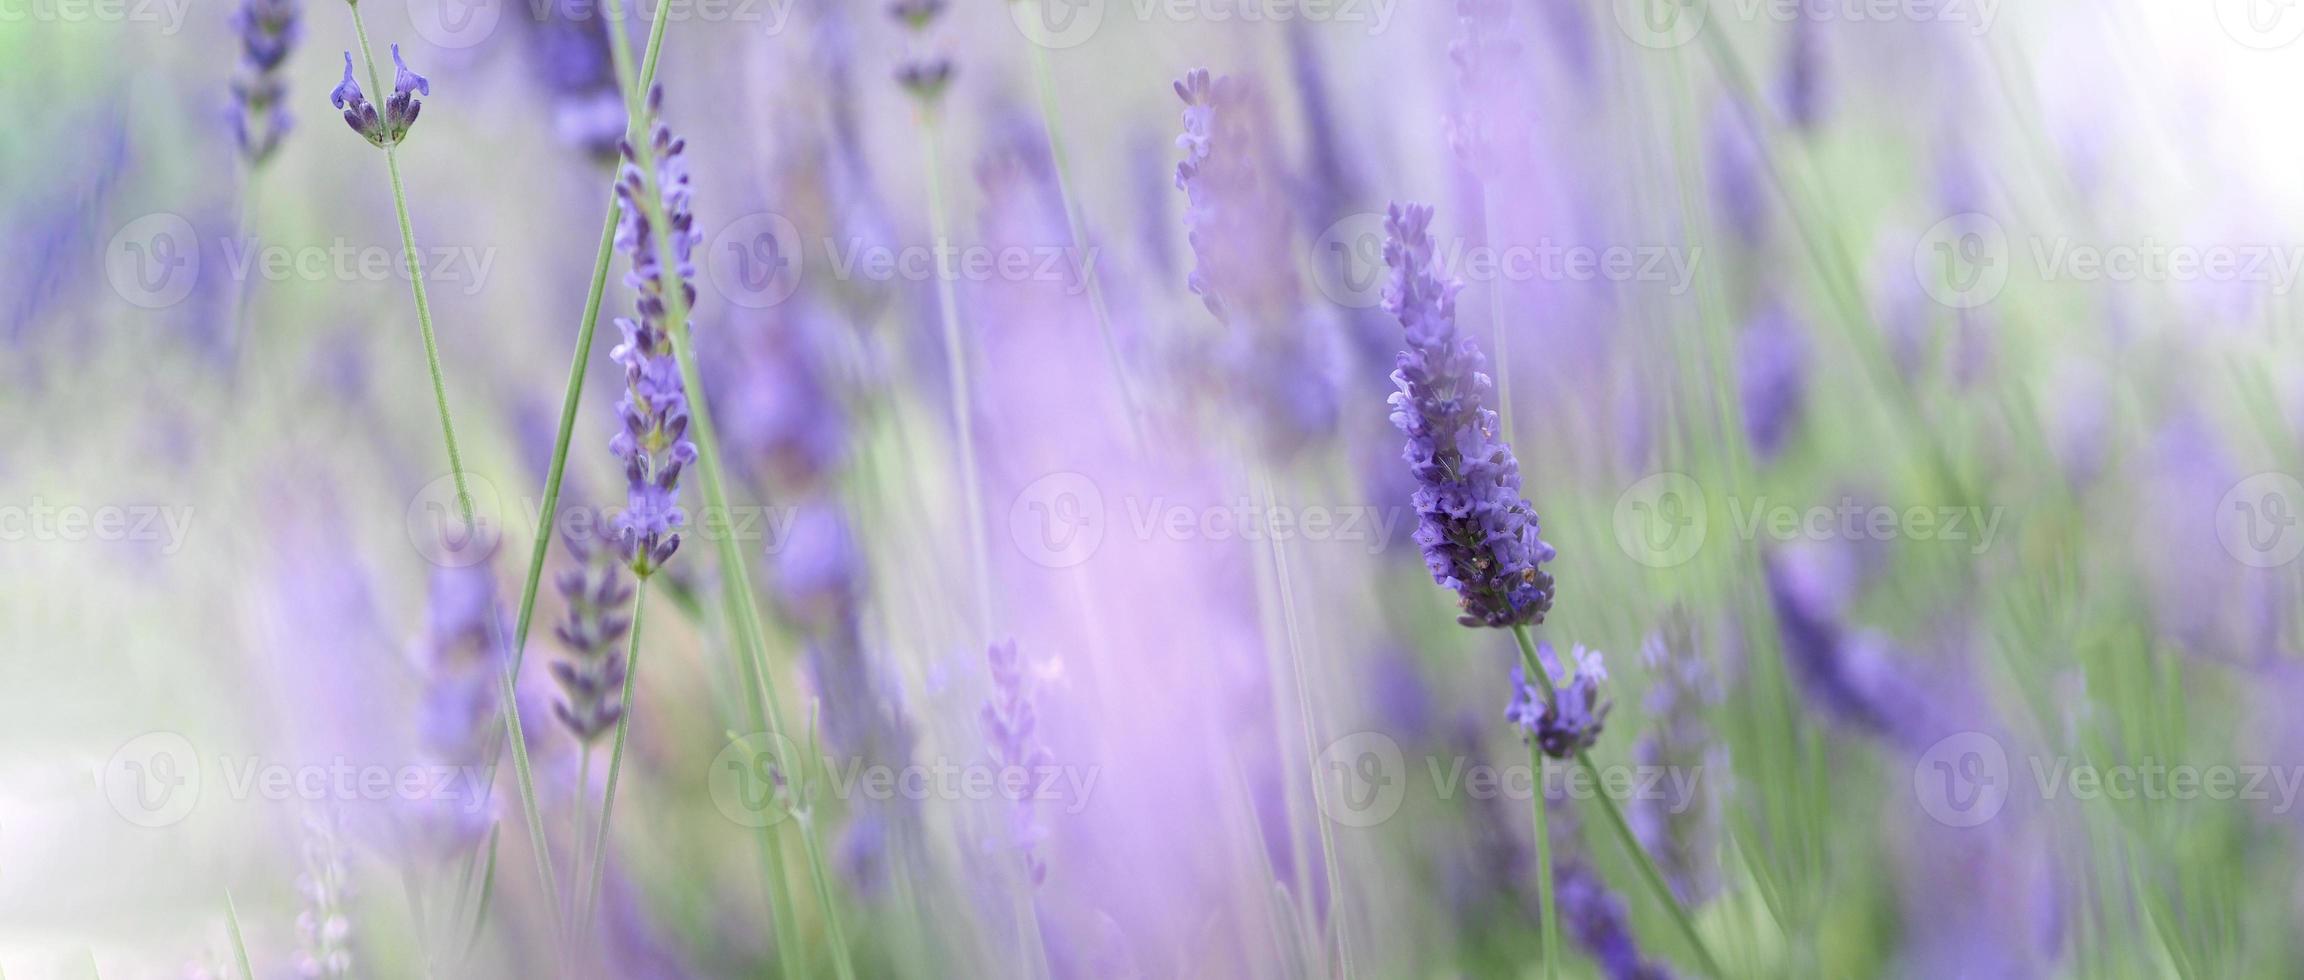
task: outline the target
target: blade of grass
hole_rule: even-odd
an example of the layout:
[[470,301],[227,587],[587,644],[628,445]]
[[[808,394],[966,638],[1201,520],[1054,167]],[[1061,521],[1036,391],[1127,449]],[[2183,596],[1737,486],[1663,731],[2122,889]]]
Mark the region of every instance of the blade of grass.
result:
[[634,707],[638,663],[641,647],[644,607],[648,582],[644,579],[637,584],[633,601],[629,639],[625,663],[625,676],[619,703],[622,709],[616,728],[607,772],[597,840],[592,851],[590,881],[584,892],[580,926],[593,921],[602,884],[605,851],[608,842],[621,766]]
[[235,954],[236,962],[243,980],[254,980],[255,977],[234,901],[228,888],[225,893],[227,919]]

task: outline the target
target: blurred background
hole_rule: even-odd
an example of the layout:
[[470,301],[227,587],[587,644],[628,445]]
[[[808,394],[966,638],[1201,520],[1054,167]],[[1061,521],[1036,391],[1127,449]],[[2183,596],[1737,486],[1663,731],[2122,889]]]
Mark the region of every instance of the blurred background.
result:
[[[0,418],[0,905],[5,976],[1541,976],[1540,808],[1568,976],[2288,976],[2298,968],[2301,666],[2303,149],[2304,8],[2256,0],[2186,4],[1973,0],[974,0],[664,0],[666,8],[559,0],[0,0]],[[1510,630],[1467,627],[1426,566],[1390,394],[1404,329],[1387,304],[1387,207],[1424,202],[1460,334],[1481,347],[1559,591],[1533,640],[1602,656],[1606,715],[1587,765],[1533,759],[1505,712],[1520,654]],[[653,386],[615,353],[654,274],[633,275],[633,220],[607,236],[635,76],[652,70],[682,167],[631,169],[633,194],[683,241],[693,293],[670,313],[701,458],[681,477],[682,545],[645,583],[606,557],[635,497],[611,441]],[[424,106],[388,159],[329,103],[346,76],[382,111],[400,94]]]

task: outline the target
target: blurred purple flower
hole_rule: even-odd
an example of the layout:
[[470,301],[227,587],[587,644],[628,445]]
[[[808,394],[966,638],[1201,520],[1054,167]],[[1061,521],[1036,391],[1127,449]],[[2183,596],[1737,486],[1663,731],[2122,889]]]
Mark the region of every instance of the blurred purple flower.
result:
[[300,0],[245,0],[233,16],[232,25],[242,44],[242,68],[231,84],[236,109],[231,116],[238,145],[250,166],[258,166],[270,158],[291,126],[291,118],[284,105],[285,82],[279,71],[300,35]]
[[1391,273],[1383,303],[1404,327],[1409,347],[1399,355],[1393,379],[1398,391],[1390,397],[1392,422],[1408,437],[1404,455],[1418,484],[1412,501],[1420,517],[1416,537],[1435,582],[1460,593],[1464,626],[1506,627],[1541,622],[1552,601],[1555,583],[1540,566],[1554,557],[1554,549],[1540,538],[1537,514],[1520,493],[1520,473],[1511,449],[1497,438],[1498,418],[1484,403],[1491,387],[1478,346],[1456,331],[1454,297],[1459,284],[1441,281],[1429,227],[1430,207],[1394,205],[1388,218],[1384,256]]
[[1449,55],[1457,74],[1459,109],[1445,120],[1450,147],[1461,166],[1481,180],[1494,181],[1518,160],[1527,140],[1528,107],[1518,96],[1517,74],[1523,49],[1519,41],[1511,37],[1511,9],[1508,0],[1456,0],[1459,35],[1449,44]]
[[1752,319],[1738,341],[1739,382],[1746,434],[1757,456],[1764,461],[1774,460],[1801,424],[1806,395],[1808,350],[1802,326],[1783,306],[1772,304]]
[[531,39],[531,61],[554,107],[554,128],[560,139],[604,162],[615,159],[627,126],[626,108],[616,80],[606,14],[590,0],[549,0],[532,4],[537,15]]
[[[1028,771],[1052,764],[1054,755],[1036,739],[1037,716],[1026,674],[1026,666],[1013,640],[996,642],[988,648],[987,659],[993,690],[980,711],[980,721],[992,762],[1003,769],[1020,768]],[[1029,882],[1036,887],[1046,881],[1047,867],[1035,850],[1048,833],[1037,821],[1033,798],[1027,793],[1016,800],[1011,825],[1011,845],[1020,853]]]
[[[611,450],[625,465],[629,500],[616,528],[626,562],[644,579],[659,568],[676,552],[685,515],[677,502],[681,470],[696,460],[696,448],[686,435],[690,419],[686,387],[668,335],[666,299],[669,289],[680,288],[686,310],[694,311],[696,296],[693,254],[702,234],[694,228],[689,175],[682,155],[686,144],[654,117],[660,112],[664,91],[659,87],[650,93],[651,142],[656,169],[652,182],[639,170],[638,155],[629,144],[624,149],[625,165],[616,189],[623,205],[615,243],[633,262],[626,282],[638,292],[637,318],[617,318],[624,340],[611,354],[625,369],[625,393],[616,408],[622,427],[611,442]],[[658,193],[670,252],[676,267],[670,275],[662,266],[655,228],[641,195]]]
[[568,552],[578,565],[562,571],[554,584],[566,603],[565,616],[554,632],[568,653],[549,668],[563,695],[554,705],[555,716],[580,742],[589,743],[614,728],[624,712],[622,693],[627,667],[623,641],[631,629],[631,620],[621,612],[634,598],[634,589],[622,581],[616,562],[588,536],[564,535]]
[[295,884],[303,902],[295,923],[299,944],[296,959],[298,977],[334,980],[355,976],[351,921],[347,918],[352,886],[347,866],[349,857],[340,813],[332,811],[306,813],[301,834],[303,869]]
[[1317,339],[1307,328],[1294,256],[1292,218],[1274,160],[1267,105],[1260,91],[1244,79],[1212,77],[1206,69],[1195,69],[1172,86],[1185,105],[1183,132],[1176,141],[1185,156],[1176,168],[1175,183],[1186,194],[1185,226],[1195,262],[1187,286],[1227,329],[1218,359],[1229,395],[1252,407],[1267,448],[1284,456],[1331,433],[1339,411]]
[[1698,649],[1693,625],[1685,614],[1674,614],[1644,643],[1643,658],[1653,682],[1642,705],[1652,725],[1634,746],[1635,761],[1644,767],[1690,773],[1695,794],[1689,799],[1671,799],[1662,794],[1642,794],[1632,802],[1628,818],[1642,847],[1652,855],[1680,900],[1691,905],[1709,898],[1719,887],[1715,798],[1720,781],[1728,778],[1726,750],[1705,721],[1723,695]]

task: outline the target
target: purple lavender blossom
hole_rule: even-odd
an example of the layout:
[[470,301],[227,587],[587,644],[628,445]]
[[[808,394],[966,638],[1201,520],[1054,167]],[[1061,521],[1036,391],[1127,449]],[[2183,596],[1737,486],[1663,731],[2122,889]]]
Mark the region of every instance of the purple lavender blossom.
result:
[[1646,959],[1637,945],[1623,901],[1609,889],[1596,870],[1579,858],[1565,854],[1554,861],[1556,896],[1561,920],[1569,934],[1592,956],[1603,975],[1611,980],[1668,980],[1674,975],[1665,968]]
[[1694,772],[1700,788],[1692,799],[1669,799],[1661,794],[1646,794],[1633,801],[1628,817],[1639,843],[1654,857],[1676,895],[1685,903],[1697,903],[1711,896],[1718,888],[1715,813],[1712,790],[1729,773],[1725,750],[1706,724],[1706,716],[1722,697],[1696,650],[1695,629],[1684,614],[1675,614],[1644,643],[1643,659],[1654,682],[1642,705],[1653,725],[1634,746],[1635,759],[1643,767],[1675,767]]
[[1785,60],[1782,97],[1784,115],[1796,128],[1813,131],[1821,121],[1825,110],[1821,60],[1823,54],[1817,34],[1819,28],[1816,20],[1804,12],[1794,21]]
[[567,656],[551,664],[550,671],[562,690],[562,698],[554,703],[554,715],[581,742],[588,744],[615,727],[625,708],[621,700],[627,667],[623,641],[631,629],[631,619],[619,612],[633,600],[634,588],[623,581],[614,561],[587,536],[565,535],[568,550],[579,566],[563,570],[554,584],[568,605],[562,622],[556,625],[555,635],[567,649]]
[[1435,582],[1459,592],[1463,613],[1458,621],[1468,626],[1508,627],[1542,622],[1553,600],[1554,581],[1540,566],[1556,554],[1540,537],[1537,515],[1520,493],[1520,472],[1510,448],[1498,439],[1498,416],[1484,404],[1492,385],[1476,344],[1456,332],[1454,296],[1460,284],[1441,280],[1429,227],[1432,211],[1428,206],[1394,205],[1389,213],[1384,257],[1391,272],[1383,302],[1404,326],[1409,347],[1398,355],[1391,419],[1408,438],[1403,455],[1419,485],[1412,499],[1420,519],[1416,534]]
[[297,975],[304,978],[342,978],[355,976],[351,924],[347,914],[351,888],[341,816],[333,811],[305,814],[302,844],[304,868],[296,883],[304,904],[295,923],[300,946],[296,955]]
[[1575,664],[1573,676],[1564,673],[1549,643],[1538,647],[1539,665],[1550,675],[1555,696],[1548,701],[1528,680],[1521,664],[1515,662],[1511,668],[1513,695],[1505,710],[1507,720],[1521,729],[1547,756],[1565,760],[1597,743],[1613,701],[1600,697],[1599,687],[1608,678],[1600,654],[1577,645],[1571,653]]
[[[986,659],[994,686],[981,711],[980,718],[992,762],[1003,769],[1014,767],[1028,771],[1053,763],[1053,754],[1036,740],[1036,712],[1027,681],[1026,668],[1013,640],[992,643]],[[1047,868],[1035,849],[1048,833],[1037,821],[1033,800],[1028,795],[1016,799],[1011,826],[1011,843],[1021,855],[1029,881],[1036,887],[1045,881]]]
[[279,71],[300,35],[300,0],[246,0],[233,16],[232,25],[241,42],[243,59],[240,73],[231,84],[236,109],[231,117],[239,147],[249,166],[259,166],[269,159],[291,127],[291,118],[285,107],[285,82]]
[[627,125],[626,107],[614,71],[610,36],[605,14],[587,0],[552,0],[540,11],[531,45],[535,70],[554,107],[554,128],[561,140],[603,161],[615,159]]
[[[916,50],[897,67],[896,76],[900,86],[924,106],[936,104],[949,85],[954,72],[954,63],[947,55]],[[897,0],[888,7],[889,15],[903,27],[916,47],[922,43],[946,8],[946,0]]]
[[345,70],[341,82],[331,93],[331,103],[343,112],[347,124],[375,146],[388,148],[401,142],[420,114],[422,103],[415,98],[417,94],[431,95],[429,80],[410,70],[402,58],[398,44],[391,47],[396,72],[393,94],[388,98],[382,113],[369,101],[355,79],[351,52],[345,52]]
[[1771,305],[1755,317],[1739,339],[1738,368],[1745,431],[1756,455],[1763,461],[1773,460],[1782,451],[1802,421],[1809,355],[1801,324],[1781,305]]
[[1249,405],[1267,449],[1285,456],[1331,433],[1340,414],[1334,385],[1323,365],[1324,353],[1306,321],[1295,261],[1291,215],[1285,187],[1270,162],[1278,155],[1268,143],[1272,129],[1263,93],[1244,79],[1212,77],[1206,69],[1195,69],[1173,85],[1185,107],[1178,145],[1185,153],[1174,174],[1176,186],[1186,194],[1186,235],[1195,261],[1187,286],[1227,329],[1214,356],[1227,394]]
[[[686,387],[668,335],[666,296],[677,285],[687,309],[695,308],[693,253],[702,236],[694,227],[689,176],[682,155],[686,143],[653,117],[660,112],[663,94],[660,86],[650,93],[651,138],[656,167],[653,183],[641,172],[636,151],[628,144],[622,149],[626,162],[617,188],[622,210],[615,243],[633,262],[626,282],[639,293],[636,318],[617,318],[624,340],[611,354],[625,369],[626,391],[616,407],[622,427],[611,442],[611,451],[624,462],[628,488],[627,506],[615,524],[625,562],[643,579],[654,573],[676,552],[686,517],[677,500],[682,469],[696,460],[697,451],[687,434],[690,418]],[[675,268],[670,274],[661,266],[655,228],[642,195],[658,193]]]
[[1523,46],[1507,34],[1511,28],[1511,12],[1508,0],[1457,0],[1456,6],[1460,35],[1449,44],[1449,57],[1457,72],[1460,109],[1445,120],[1450,148],[1463,168],[1483,181],[1500,177],[1517,144],[1526,137],[1524,107],[1513,103],[1514,72],[1520,61]]

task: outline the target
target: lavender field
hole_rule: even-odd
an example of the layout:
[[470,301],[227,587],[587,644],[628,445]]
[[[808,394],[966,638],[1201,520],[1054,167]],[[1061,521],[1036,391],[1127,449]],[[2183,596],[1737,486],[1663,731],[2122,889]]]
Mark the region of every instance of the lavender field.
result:
[[2281,977],[2304,975],[2304,116],[2304,4],[2239,0],[0,0],[0,598],[0,977],[1844,978]]

